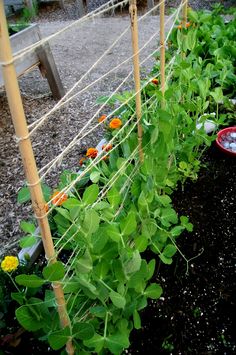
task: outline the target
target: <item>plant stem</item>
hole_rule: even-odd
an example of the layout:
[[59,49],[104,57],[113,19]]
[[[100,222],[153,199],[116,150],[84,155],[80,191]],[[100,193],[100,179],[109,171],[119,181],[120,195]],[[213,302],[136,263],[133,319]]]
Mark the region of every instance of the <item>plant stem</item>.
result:
[[106,338],[107,330],[108,316],[108,312],[106,312],[105,324],[104,331],[104,338]]
[[11,281],[19,293],[22,293],[20,289],[18,287],[11,275],[10,273],[7,273],[9,277],[11,280]]

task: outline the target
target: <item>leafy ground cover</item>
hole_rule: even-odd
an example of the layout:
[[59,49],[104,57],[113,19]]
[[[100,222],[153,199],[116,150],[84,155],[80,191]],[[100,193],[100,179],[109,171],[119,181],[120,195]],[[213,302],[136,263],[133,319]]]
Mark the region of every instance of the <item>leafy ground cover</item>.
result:
[[[235,71],[235,19],[226,24],[217,13],[197,13],[189,11],[189,22],[185,28],[182,23],[177,25],[170,37],[167,64],[168,80],[164,99],[158,86],[159,60],[153,69],[151,77],[142,83],[143,113],[142,121],[143,135],[142,145],[145,159],[140,165],[138,146],[134,93],[128,92],[110,99],[103,97],[99,101],[115,110],[112,117],[103,115],[98,121],[106,128],[107,143],[100,151],[90,146],[80,164],[83,173],[73,173],[66,171],[62,174],[58,188],[53,194],[48,187],[44,187],[46,201],[45,212],[52,208],[50,215],[50,222],[59,261],[32,272],[26,268],[22,273],[18,270],[14,282],[15,292],[10,295],[18,305],[15,314],[20,325],[28,331],[33,331],[43,341],[48,341],[53,350],[61,350],[71,336],[79,354],[87,354],[92,352],[104,354],[109,353],[119,354],[130,345],[129,337],[132,329],[142,329],[140,314],[150,301],[156,308],[156,300],[167,297],[163,293],[163,279],[153,277],[162,267],[160,263],[171,266],[175,253],[183,255],[179,235],[193,230],[189,203],[182,215],[182,191],[174,195],[177,186],[190,186],[189,180],[196,181],[200,170],[203,153],[216,137],[205,133],[204,126],[207,119],[214,120],[215,125],[228,125],[235,120],[234,106],[229,99],[234,97]],[[61,330],[53,293],[49,285],[56,281],[62,281],[72,326]],[[191,250],[189,259],[183,258],[193,281],[195,269],[191,270],[191,263],[197,256],[200,261],[202,251],[190,236],[185,246]],[[22,228],[27,235],[21,241],[22,246],[32,245],[37,239],[33,222],[22,222]],[[181,345],[180,339],[168,329],[161,345],[166,351]],[[183,264],[175,264],[176,280],[184,282]],[[195,318],[202,317],[203,304],[197,304],[190,310]],[[19,193],[19,200],[24,203],[29,197],[27,187]],[[190,294],[186,293],[185,314],[189,317]],[[2,289],[2,299],[9,299],[9,295]],[[169,290],[176,281],[166,283]],[[210,265],[211,255],[204,255]],[[7,309],[3,309],[2,323],[4,328],[4,315]],[[171,303],[178,308],[176,303],[170,295]],[[225,338],[222,330],[222,341],[232,341]],[[194,244],[197,253],[191,253]],[[118,101],[121,106],[116,110]],[[8,271],[2,263],[2,269]],[[189,347],[194,350],[195,344]]]

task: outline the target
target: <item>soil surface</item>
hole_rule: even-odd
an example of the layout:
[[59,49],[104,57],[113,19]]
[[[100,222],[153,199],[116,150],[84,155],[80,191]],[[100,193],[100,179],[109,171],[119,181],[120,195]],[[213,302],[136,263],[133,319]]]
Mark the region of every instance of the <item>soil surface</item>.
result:
[[205,167],[201,169],[197,182],[186,182],[183,192],[181,186],[174,194],[174,205],[180,215],[187,215],[194,226],[193,233],[183,233],[177,240],[178,247],[188,260],[200,254],[198,257],[189,262],[189,272],[186,276],[186,262],[178,253],[171,266],[160,263],[158,273],[153,280],[161,284],[164,290],[163,297],[157,302],[150,302],[148,307],[141,313],[142,321],[142,331],[133,331],[131,338],[132,344],[128,352],[130,354],[197,354],[221,354],[230,355],[236,353],[236,297],[236,251],[235,246],[236,224],[236,158],[226,156],[213,146],[204,156]]

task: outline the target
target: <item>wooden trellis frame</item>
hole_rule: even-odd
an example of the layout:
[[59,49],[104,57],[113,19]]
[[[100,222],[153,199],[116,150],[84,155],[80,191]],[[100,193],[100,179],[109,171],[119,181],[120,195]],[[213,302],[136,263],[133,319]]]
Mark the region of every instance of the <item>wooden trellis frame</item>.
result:
[[[14,63],[6,23],[6,18],[4,14],[4,9],[3,0],[0,0],[0,59],[3,64],[3,76],[15,131],[19,142],[19,146],[25,170],[26,178],[30,189],[33,208],[38,222],[46,256],[50,263],[56,263],[56,257],[47,216],[45,212],[45,201],[43,196],[39,177],[33,152],[21,98],[17,77],[17,64]],[[136,113],[138,125],[139,156],[141,164],[144,160],[142,145],[142,133],[141,118],[142,114],[141,107],[141,95],[140,72],[139,55],[138,36],[137,13],[137,0],[129,0],[130,8],[131,28],[133,52],[134,75],[135,85]],[[70,326],[70,320],[67,313],[65,299],[62,286],[60,282],[54,282],[52,285],[54,289],[56,299],[58,306],[58,311],[61,321],[62,327]],[[161,9],[161,20],[160,22],[161,36],[160,40],[162,49],[161,53],[161,65],[162,69],[161,78],[161,86],[163,94],[165,89],[165,72],[163,66],[165,67],[165,49],[164,20],[164,10],[165,6],[163,0],[163,5]],[[38,65],[45,60],[44,55],[40,46],[35,53]],[[67,353],[73,355],[74,353],[73,345],[70,339],[67,344]]]
[[[3,65],[3,75],[8,101],[15,130],[24,167],[26,178],[30,191],[33,209],[38,222],[46,256],[46,257],[51,265],[57,261],[49,224],[45,208],[45,204],[38,172],[27,125],[26,119],[14,64],[4,8],[3,0],[0,0],[0,59]],[[70,320],[68,316],[62,284],[58,281],[52,283],[56,301],[58,306],[58,311],[62,327],[64,328],[70,325]],[[72,343],[72,340],[69,340],[66,347],[68,355],[73,355],[74,351]]]

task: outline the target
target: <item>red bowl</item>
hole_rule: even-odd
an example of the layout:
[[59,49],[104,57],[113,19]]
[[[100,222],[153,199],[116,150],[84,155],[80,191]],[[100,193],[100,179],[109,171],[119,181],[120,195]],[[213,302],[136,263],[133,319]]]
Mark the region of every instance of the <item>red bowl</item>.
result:
[[231,151],[230,149],[226,149],[221,143],[222,143],[222,136],[230,132],[235,132],[236,134],[236,126],[232,127],[229,127],[221,130],[217,133],[217,137],[216,142],[217,146],[224,152],[229,155],[234,156],[236,157],[236,152]]

